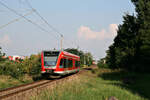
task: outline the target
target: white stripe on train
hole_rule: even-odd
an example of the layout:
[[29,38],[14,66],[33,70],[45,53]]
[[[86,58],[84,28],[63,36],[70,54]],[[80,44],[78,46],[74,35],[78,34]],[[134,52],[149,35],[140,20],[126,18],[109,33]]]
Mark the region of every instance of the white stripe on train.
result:
[[54,73],[61,74],[66,74],[73,73],[79,71],[79,69],[75,69],[73,70],[60,71],[54,71]]

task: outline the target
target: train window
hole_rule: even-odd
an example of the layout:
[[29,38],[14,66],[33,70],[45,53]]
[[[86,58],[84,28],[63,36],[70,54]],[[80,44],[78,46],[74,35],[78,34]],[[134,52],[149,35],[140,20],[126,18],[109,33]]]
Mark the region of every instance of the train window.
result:
[[63,67],[64,59],[61,59],[60,64],[60,68],[63,68],[64,66]]
[[53,52],[55,51],[46,51],[42,52],[44,53],[44,66],[55,66],[57,62],[58,54],[59,56],[59,51],[55,52],[57,51]]
[[78,65],[78,62],[77,64],[78,61],[75,61],[75,67],[79,66]]
[[73,66],[73,62],[74,61],[70,60],[68,62],[68,67],[72,67]]
[[52,66],[56,65],[57,57],[44,57],[44,64],[45,66],[54,65]]
[[44,56],[58,56],[60,52],[58,51],[44,51]]
[[78,68],[80,65],[80,61],[78,61]]
[[80,61],[75,61],[75,67],[79,67],[80,65]]
[[64,64],[63,62],[64,68],[66,68],[68,67],[68,59],[64,59]]

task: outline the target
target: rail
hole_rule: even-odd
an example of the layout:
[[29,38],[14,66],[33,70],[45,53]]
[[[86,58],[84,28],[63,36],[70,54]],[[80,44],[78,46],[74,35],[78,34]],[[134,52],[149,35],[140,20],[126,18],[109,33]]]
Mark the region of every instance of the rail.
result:
[[52,87],[57,84],[65,81],[68,80],[72,79],[73,77],[78,76],[76,75],[81,73],[79,71],[79,73],[71,75],[65,77],[52,80],[42,80],[26,84],[15,87],[5,89],[1,90],[0,91],[0,100],[27,100],[27,97],[29,100],[29,98],[32,94],[35,95],[33,94],[38,94],[39,92],[40,91],[46,88],[51,87]]
[[40,91],[46,88],[46,89],[48,88],[52,88],[52,87],[57,85],[58,83],[65,82],[69,80],[72,80],[74,76],[75,77],[79,75],[77,74],[80,74],[85,71],[85,70],[86,69],[82,70],[79,72],[75,74],[70,75],[65,77],[52,80],[42,80],[26,84],[15,87],[8,88],[6,89],[0,90],[0,100],[27,100],[28,97],[28,100],[30,96],[31,97],[33,95],[38,95],[39,92],[40,94]]

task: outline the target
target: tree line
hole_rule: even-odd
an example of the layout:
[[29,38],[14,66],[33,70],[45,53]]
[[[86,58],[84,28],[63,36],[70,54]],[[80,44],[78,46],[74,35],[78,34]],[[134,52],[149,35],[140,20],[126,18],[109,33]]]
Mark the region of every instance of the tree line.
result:
[[29,74],[28,75],[32,76],[40,74],[41,64],[40,59],[41,61],[40,54],[34,55],[29,56],[31,57],[27,57],[23,60],[13,61],[8,59],[8,57],[4,58],[3,57],[5,54],[6,53],[2,53],[0,49],[0,75],[9,75],[17,79],[18,79],[22,78],[25,74]]
[[[144,71],[150,72],[150,0],[131,0],[131,1],[135,6],[135,8],[136,14],[131,14],[133,15],[128,14],[128,13],[123,16],[123,24],[122,24],[118,26],[117,35],[114,40],[114,43],[109,47],[110,48],[106,51],[107,55],[104,59],[101,60],[106,60],[107,67],[110,68],[121,68],[126,69],[131,71],[135,71],[146,72]],[[102,62],[104,61],[99,61],[99,65],[100,65],[104,64]]]
[[76,55],[80,56],[80,65],[83,66],[85,65],[88,66],[92,65],[93,61],[93,57],[91,53],[89,52],[85,53],[82,51],[75,48],[70,48],[63,50],[66,51]]

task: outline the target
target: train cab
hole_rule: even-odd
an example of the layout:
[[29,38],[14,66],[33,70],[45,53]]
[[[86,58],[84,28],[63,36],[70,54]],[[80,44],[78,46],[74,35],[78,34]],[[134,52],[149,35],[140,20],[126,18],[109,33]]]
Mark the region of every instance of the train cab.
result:
[[42,74],[57,75],[66,75],[66,74],[78,72],[80,68],[80,57],[76,55],[63,51],[42,51],[41,56],[41,72]]

